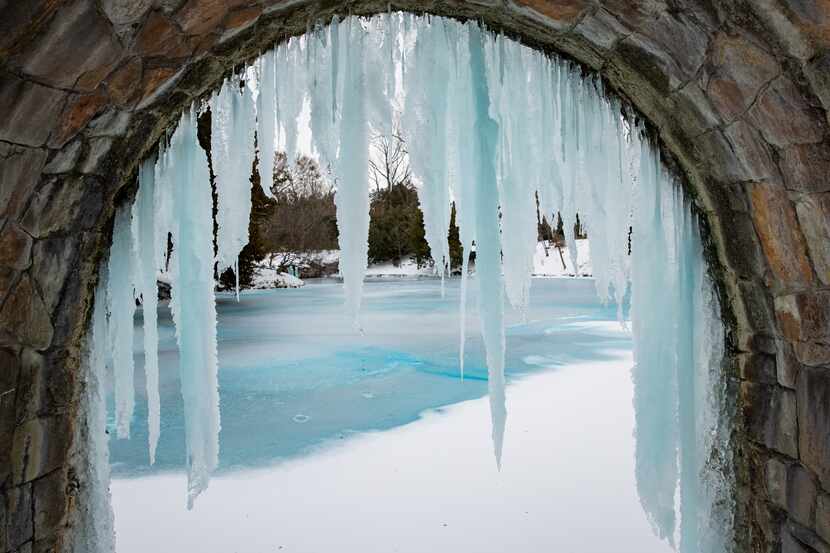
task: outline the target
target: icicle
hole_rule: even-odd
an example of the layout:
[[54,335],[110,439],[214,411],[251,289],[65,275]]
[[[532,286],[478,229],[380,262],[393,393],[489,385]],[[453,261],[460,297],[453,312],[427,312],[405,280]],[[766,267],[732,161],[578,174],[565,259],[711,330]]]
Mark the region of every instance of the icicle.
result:
[[206,155],[198,145],[196,134],[196,111],[192,108],[183,114],[168,151],[170,161],[168,178],[177,184],[173,191],[174,248],[171,260],[171,306],[179,348],[181,381],[187,442],[188,486],[188,508],[192,508],[195,498],[208,487],[210,474],[218,465],[219,433],[219,405],[217,367],[216,309],[215,305],[212,254],[212,201]]
[[463,249],[462,269],[460,289],[460,323],[459,346],[459,359],[460,379],[464,381],[464,367],[465,353],[466,331],[467,288],[468,280],[468,269],[469,253],[467,249]]
[[407,142],[413,145],[408,151],[413,174],[419,182],[417,189],[424,220],[425,235],[436,269],[441,274],[442,284],[446,265],[449,261],[449,249],[447,237],[450,215],[449,187],[447,180],[447,130],[449,59],[446,53],[449,47],[443,19],[437,19],[421,27],[406,72],[409,86],[405,86],[406,96],[402,122]]
[[272,187],[276,148],[275,140],[276,132],[276,82],[275,51],[263,55],[260,59],[260,75],[257,102],[257,137],[260,184],[263,191],[269,198],[273,197]]
[[368,163],[368,129],[364,94],[365,82],[362,60],[363,35],[358,21],[351,17],[340,32],[347,38],[340,51],[342,59],[343,75],[342,96],[338,98],[338,104],[342,105],[342,118],[340,132],[340,150],[337,163],[339,181],[335,197],[339,233],[338,238],[341,252],[340,271],[343,279],[347,310],[354,322],[355,328],[360,329],[359,316],[364,276],[367,269],[369,214]]
[[158,345],[157,307],[156,214],[154,202],[156,193],[154,168],[156,161],[154,157],[143,162],[139,170],[139,187],[132,211],[132,234],[136,268],[136,296],[141,297],[143,315],[144,366],[148,412],[148,440],[150,464],[155,464],[155,456],[160,430],[160,415]]
[[116,432],[119,439],[129,439],[135,400],[133,346],[133,319],[135,308],[134,286],[135,278],[134,257],[131,236],[130,209],[122,208],[116,212],[113,233],[113,239],[108,268],[109,279],[107,292],[108,306],[111,318],[109,328],[109,340],[112,349],[116,412]]
[[114,553],[115,549],[113,521],[113,512],[110,499],[110,465],[107,423],[106,388],[106,353],[109,347],[107,315],[107,266],[102,266],[99,271],[99,282],[96,290],[88,343],[85,356],[86,376],[85,396],[86,400],[86,428],[87,436],[85,466],[82,478],[86,485],[81,487],[82,498],[76,506],[81,523],[75,526],[72,534],[75,551],[85,551],[97,553]]
[[505,340],[503,317],[503,292],[504,286],[501,263],[501,242],[499,228],[499,200],[495,161],[499,129],[497,123],[489,116],[489,101],[484,58],[482,33],[476,25],[470,25],[469,36],[471,75],[473,85],[471,98],[475,112],[475,133],[472,139],[476,146],[476,169],[474,174],[479,188],[476,198],[476,272],[479,283],[479,308],[488,369],[488,387],[490,398],[493,444],[497,464],[500,468],[506,417],[504,372]]
[[671,273],[672,263],[665,233],[659,161],[644,143],[640,179],[640,202],[634,217],[632,279],[632,323],[635,339],[633,376],[636,431],[636,456],[635,471],[641,503],[657,535],[672,543],[675,529],[675,488],[678,477],[677,456],[677,381],[673,307],[668,298],[674,295],[675,283]]
[[[211,147],[218,199],[217,268],[220,275],[228,267],[233,267],[242,249],[248,243],[248,231],[251,206],[251,187],[250,180],[255,154],[254,132],[255,126],[255,106],[250,86],[246,82],[240,86],[240,81],[233,79],[224,83],[218,94],[212,99],[211,116]],[[237,288],[239,276],[235,271]]]

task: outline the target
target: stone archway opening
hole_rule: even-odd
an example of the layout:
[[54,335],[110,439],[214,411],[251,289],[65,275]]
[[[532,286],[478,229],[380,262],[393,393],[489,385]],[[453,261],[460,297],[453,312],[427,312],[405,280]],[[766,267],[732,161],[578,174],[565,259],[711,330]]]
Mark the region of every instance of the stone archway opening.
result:
[[[707,240],[726,312],[741,419],[735,433],[740,443],[738,469],[743,484],[737,517],[740,532],[756,547],[819,548],[826,543],[827,477],[827,303],[827,186],[822,176],[827,167],[827,8],[819,3],[710,6],[692,1],[679,6],[542,2],[529,5],[484,6],[468,3],[393,6],[403,9],[479,19],[539,47],[558,50],[599,71],[619,94],[629,99],[655,127],[666,149],[675,157],[703,211],[710,230]],[[191,0],[182,5],[106,4],[101,10],[90,2],[10,8],[3,48],[2,104],[9,115],[2,128],[4,200],[2,231],[8,261],[3,267],[3,354],[11,368],[2,406],[8,459],[3,491],[9,551],[30,542],[38,547],[66,545],[76,510],[72,493],[78,464],[85,454],[73,439],[83,404],[79,361],[99,259],[107,243],[113,210],[141,159],[184,105],[216,86],[218,75],[283,36],[302,33],[311,21],[346,8],[301,3],[285,7],[254,3],[229,6]],[[75,44],[85,63],[57,63],[70,54],[63,44]],[[355,2],[352,13],[378,13],[388,7]],[[64,390],[69,400],[57,400],[48,390]],[[31,506],[49,516],[28,517]]]
[[[154,463],[159,431],[159,361],[155,295],[157,272],[165,269],[173,293],[170,305],[177,343],[186,455],[188,509],[192,507],[219,465],[220,422],[214,273],[237,267],[238,254],[248,240],[252,164],[265,194],[271,194],[275,151],[284,149],[293,161],[298,139],[309,134],[316,153],[336,184],[338,239],[346,311],[360,332],[360,308],[366,270],[369,217],[369,155],[372,134],[403,136],[417,186],[427,241],[442,281],[450,263],[447,242],[451,202],[455,205],[462,249],[474,253],[495,465],[501,467],[506,428],[505,303],[522,313],[528,309],[538,210],[549,217],[558,212],[576,266],[576,223],[590,232],[596,290],[602,300],[616,302],[620,325],[629,301],[635,345],[634,390],[637,486],[641,504],[657,535],[685,552],[732,549],[734,494],[731,395],[722,371],[724,334],[716,291],[704,261],[699,219],[680,186],[663,163],[647,132],[596,79],[585,78],[576,66],[486,31],[476,23],[392,13],[370,18],[348,17],[278,46],[229,79],[208,100],[194,103],[139,170],[136,200],[116,212],[112,247],[96,293],[88,362],[91,387],[99,396],[108,366],[114,374],[114,434],[129,439],[135,404],[132,327],[134,297],[144,297],[143,333],[150,465]],[[84,498],[88,542],[82,548],[106,548],[107,485],[99,466],[87,472],[92,493]],[[106,444],[100,423],[104,406],[102,399],[89,404],[89,451],[103,454]],[[198,139],[197,112],[210,107],[211,143],[204,153]],[[466,258],[461,271],[461,374],[463,378],[467,271]],[[217,222],[215,245],[211,241],[214,208]],[[211,172],[215,174],[215,200],[211,198]]]

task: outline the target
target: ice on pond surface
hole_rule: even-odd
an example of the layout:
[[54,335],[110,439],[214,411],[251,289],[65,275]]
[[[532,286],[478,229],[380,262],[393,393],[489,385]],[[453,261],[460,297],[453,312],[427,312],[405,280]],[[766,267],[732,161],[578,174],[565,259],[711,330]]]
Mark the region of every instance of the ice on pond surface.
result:
[[[163,143],[153,174],[153,211],[144,193],[134,216],[152,217],[156,228],[172,233],[172,312],[178,347],[166,352],[162,335],[158,362],[176,355],[181,374],[185,436],[175,433],[187,455],[157,454],[159,467],[188,466],[188,505],[205,487],[222,454],[225,467],[250,461],[322,441],[333,427],[364,431],[385,408],[384,429],[414,420],[423,409],[457,402],[477,386],[488,388],[492,446],[497,467],[510,440],[505,373],[526,366],[510,361],[519,353],[537,361],[549,354],[516,349],[506,317],[506,302],[533,326],[531,274],[536,244],[534,202],[549,220],[560,213],[574,267],[578,267],[576,221],[590,236],[595,292],[623,327],[632,326],[634,362],[635,468],[640,501],[655,534],[685,553],[727,550],[732,524],[729,430],[722,373],[723,334],[717,296],[707,275],[697,213],[630,109],[606,93],[600,79],[584,77],[580,68],[486,31],[476,23],[390,13],[370,20],[352,17],[310,30],[308,36],[287,40],[255,62],[260,74],[239,90],[228,84],[215,99],[214,160],[223,159],[216,183],[219,200],[219,270],[233,262],[247,235],[248,169],[253,163],[253,130],[264,133],[260,146],[283,149],[292,164],[306,122],[316,152],[329,167],[335,184],[344,316],[321,323],[328,333],[371,333],[372,308],[364,303],[369,217],[368,154],[373,137],[401,130],[414,169],[430,247],[443,277],[449,202],[454,199],[465,258],[475,249],[475,280],[467,283],[467,259],[459,293],[447,298],[461,306],[451,360],[404,354],[406,342],[399,333],[381,346],[334,351],[298,338],[290,324],[272,326],[308,349],[279,356],[286,369],[276,389],[269,349],[257,340],[258,319],[291,312],[271,301],[268,312],[243,298],[237,309],[252,323],[243,328],[233,327],[234,308],[220,303],[228,329],[218,328],[221,338],[238,340],[252,360],[264,349],[268,357],[234,374],[233,356],[223,353],[217,362],[210,191],[206,158],[196,139],[196,104],[185,112],[176,131]],[[132,409],[132,366],[125,353],[133,290],[122,289],[137,279],[132,256],[123,254],[126,209],[118,215],[109,268],[121,287],[109,289],[116,384],[117,435],[128,436]],[[288,428],[231,463],[220,450],[218,382],[224,391],[222,411],[234,421],[234,390],[246,379],[257,384],[246,388],[244,436],[268,417],[254,411],[257,395],[277,394],[290,412],[291,427],[303,435],[294,441]],[[406,397],[385,388],[372,402],[365,402],[363,378],[402,372],[413,380],[395,381]],[[342,408],[329,419],[307,411],[306,394]],[[468,286],[477,288],[477,332],[474,340],[466,313]],[[324,384],[352,381],[348,403]],[[464,389],[426,378],[446,375],[465,375]],[[154,337],[148,337],[145,350],[151,380]],[[550,345],[560,334],[540,331],[537,338]],[[223,446],[236,434],[225,427]],[[416,386],[429,382],[432,386],[422,394]],[[133,226],[147,230],[147,220]]]
[[[219,296],[220,395],[223,413],[219,470],[191,514],[182,518],[177,482],[181,482],[181,406],[173,330],[163,306],[160,310],[163,426],[156,467],[148,467],[142,445],[143,424],[135,424],[133,440],[113,442],[114,494],[119,551],[126,553],[151,550],[174,543],[208,553],[223,553],[244,542],[247,551],[323,551],[331,549],[350,551],[538,551],[546,548],[584,552],[617,550],[622,543],[639,553],[668,553],[668,547],[653,535],[638,502],[635,485],[631,368],[633,342],[616,321],[615,309],[599,304],[590,279],[541,279],[533,282],[526,323],[519,311],[506,310],[506,369],[510,412],[501,473],[492,463],[489,431],[475,419],[488,416],[485,352],[480,338],[473,332],[468,347],[468,376],[462,383],[457,375],[458,279],[447,281],[447,299],[440,299],[438,280],[366,282],[363,337],[338,328],[349,321],[340,304],[337,283],[310,284],[301,289],[244,293],[240,305],[229,295]],[[480,323],[474,307],[467,318],[472,329]],[[470,302],[476,306],[479,288],[471,281]],[[151,500],[155,509],[137,509]],[[145,409],[140,397],[136,411]]]

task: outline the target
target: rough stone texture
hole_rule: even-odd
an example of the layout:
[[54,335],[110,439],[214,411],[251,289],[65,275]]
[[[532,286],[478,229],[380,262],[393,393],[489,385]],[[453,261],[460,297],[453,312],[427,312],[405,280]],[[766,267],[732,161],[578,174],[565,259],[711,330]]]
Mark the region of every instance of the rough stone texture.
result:
[[766,473],[767,491],[769,499],[773,504],[782,509],[787,509],[787,498],[788,490],[787,486],[788,478],[788,467],[784,462],[777,458],[771,458],[766,465]]
[[802,462],[817,474],[823,490],[830,490],[830,465],[828,461],[830,457],[830,369],[805,368],[800,371],[797,383],[799,439],[799,446]]
[[815,509],[817,497],[817,488],[813,476],[804,468],[799,465],[793,465],[790,470],[788,475],[787,496],[787,506],[791,517],[797,522],[806,527],[813,527],[815,520]]
[[818,498],[816,512],[816,530],[818,535],[826,542],[830,543],[830,495],[826,494],[823,494]]
[[[830,192],[822,194],[811,194],[802,196],[796,203],[796,209],[799,221],[805,237],[811,259],[819,279],[826,285],[830,285]],[[830,183],[830,170],[827,179]]]
[[[72,440],[80,440],[79,356],[99,260],[105,255],[116,199],[129,197],[137,165],[190,102],[217,87],[226,74],[276,43],[336,14],[368,14],[404,9],[477,20],[539,48],[561,53],[601,74],[609,90],[625,99],[651,124],[671,166],[676,168],[705,221],[706,255],[718,283],[731,358],[724,364],[742,416],[735,422],[736,470],[741,483],[737,506],[738,552],[826,551],[827,531],[821,519],[830,487],[830,385],[830,294],[828,276],[828,193],[830,189],[830,6],[826,0],[475,0],[352,0],[345,2],[258,0],[31,0],[4,2],[0,27],[0,361],[15,375],[0,374],[0,520],[6,517],[7,539],[0,539],[0,553],[20,549],[28,551],[68,551],[65,529],[72,525],[69,474],[79,460],[67,456]],[[800,524],[804,514],[780,476],[782,465],[794,474],[813,474],[817,489],[815,526]],[[14,505],[32,505],[32,493],[53,504],[34,521]]]
[[742,387],[745,423],[750,438],[770,449],[793,458],[798,458],[798,443],[796,401],[796,395],[793,391],[774,386],[745,382]]

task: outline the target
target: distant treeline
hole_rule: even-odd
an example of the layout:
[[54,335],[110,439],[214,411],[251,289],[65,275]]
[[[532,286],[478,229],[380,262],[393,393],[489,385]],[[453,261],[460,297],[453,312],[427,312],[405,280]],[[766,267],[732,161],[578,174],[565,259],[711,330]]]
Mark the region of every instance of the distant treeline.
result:
[[[293,267],[303,267],[304,276],[322,276],[326,271],[325,267],[315,265],[314,252],[338,249],[335,198],[336,180],[308,156],[300,156],[290,164],[284,152],[276,152],[271,199],[261,190],[257,159],[253,163],[251,177],[252,210],[249,227],[249,244],[241,251],[239,260],[240,286],[251,285],[255,264],[266,261],[279,270],[286,271]],[[420,267],[433,262],[425,236],[423,216],[409,167],[404,142],[397,136],[376,138],[370,164],[370,222],[368,240],[368,254],[370,263],[415,261]],[[208,155],[212,188],[214,192],[214,247],[216,243],[216,199],[215,177],[210,152],[211,110],[206,110],[199,118],[199,142]],[[452,271],[460,271],[463,255],[456,219],[456,211],[453,203],[448,238]],[[539,239],[561,244],[564,238],[561,217],[553,225],[539,213],[537,201],[537,227]],[[229,269],[219,276],[220,286],[231,289],[235,282],[233,271]],[[583,234],[578,219],[574,229],[579,236]]]

